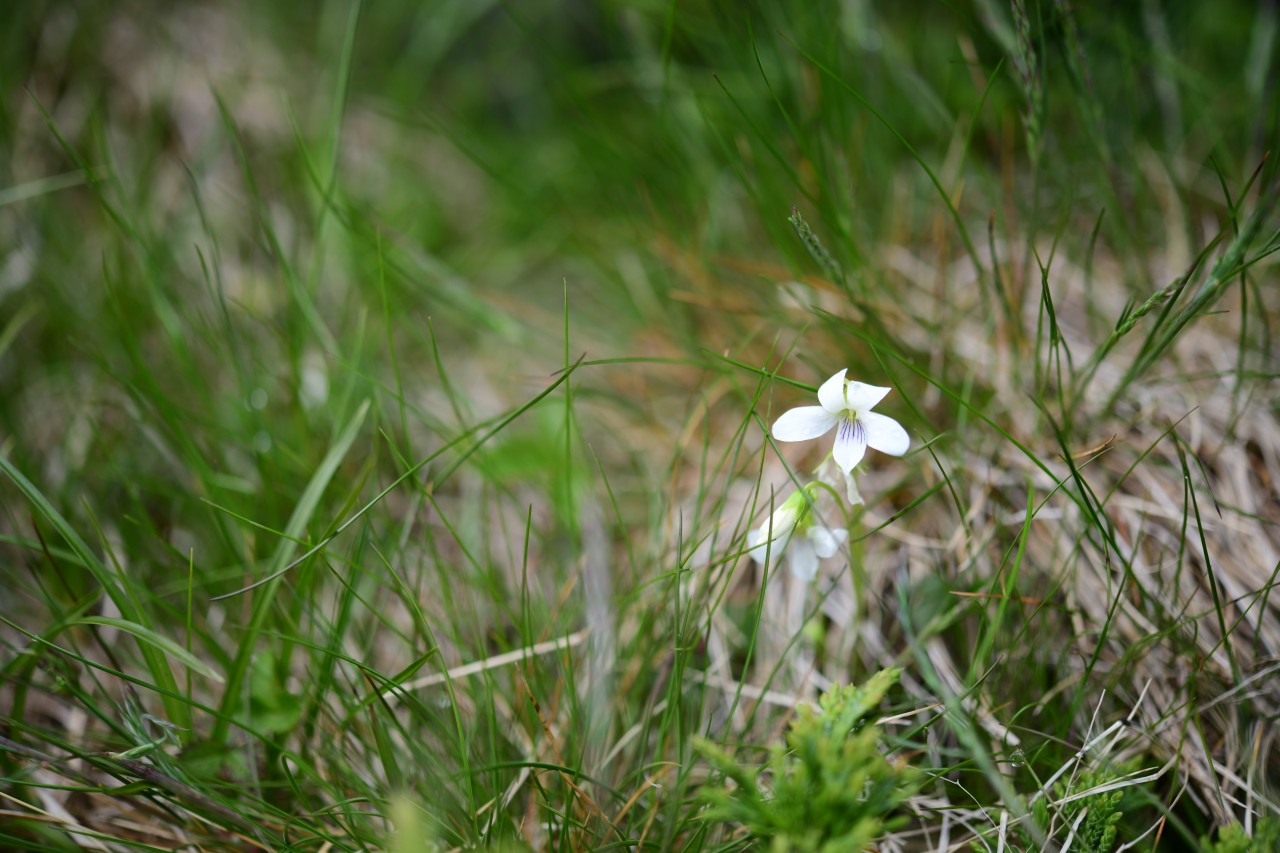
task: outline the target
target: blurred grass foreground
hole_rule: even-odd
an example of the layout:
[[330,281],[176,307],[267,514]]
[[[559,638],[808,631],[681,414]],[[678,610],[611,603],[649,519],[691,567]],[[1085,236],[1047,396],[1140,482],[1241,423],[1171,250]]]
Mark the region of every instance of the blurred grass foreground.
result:
[[[1280,395],[1277,390],[1280,73],[1277,3],[863,2],[554,2],[86,3],[29,0],[0,11],[0,849],[22,850],[1084,850],[1280,850]],[[870,450],[847,481],[828,457],[833,436],[874,422],[862,410],[825,438],[783,444],[770,427],[837,372],[889,391],[875,407],[911,437],[904,456]]]

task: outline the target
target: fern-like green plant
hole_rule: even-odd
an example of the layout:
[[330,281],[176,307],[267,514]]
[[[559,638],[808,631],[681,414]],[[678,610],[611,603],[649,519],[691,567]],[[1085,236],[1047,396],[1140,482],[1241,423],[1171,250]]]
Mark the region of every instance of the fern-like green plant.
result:
[[[1126,811],[1124,802],[1128,789],[1116,789],[1069,801],[1052,811],[1050,807],[1051,798],[1042,797],[1033,804],[1031,811],[1033,820],[1047,833],[1053,828],[1053,835],[1065,838],[1071,827],[1076,827],[1071,849],[1083,853],[1110,853],[1115,847],[1120,824]],[[1072,780],[1059,780],[1052,788],[1052,800],[1062,800],[1074,793],[1104,786],[1120,777],[1114,769],[1084,770]],[[1032,844],[1032,836],[1024,831],[1022,835],[1027,844]]]
[[1280,849],[1280,820],[1270,815],[1259,819],[1254,828],[1254,833],[1251,837],[1240,824],[1236,823],[1219,829],[1216,841],[1211,841],[1207,835],[1200,839],[1201,848],[1208,853],[1270,853]]
[[700,796],[711,806],[704,818],[742,824],[755,839],[767,840],[774,851],[810,851],[864,850],[887,830],[899,824],[892,814],[920,785],[920,773],[903,762],[889,761],[882,750],[882,732],[866,719],[901,674],[897,668],[879,672],[863,686],[835,687],[820,698],[820,710],[801,705],[788,731],[785,745],[775,745],[766,767],[743,766],[723,747],[702,738],[695,743],[696,749],[734,785],[705,787]]

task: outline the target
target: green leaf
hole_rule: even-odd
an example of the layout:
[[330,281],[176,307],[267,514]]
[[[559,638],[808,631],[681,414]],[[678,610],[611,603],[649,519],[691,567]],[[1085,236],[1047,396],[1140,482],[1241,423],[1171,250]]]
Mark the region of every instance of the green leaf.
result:
[[173,640],[135,622],[125,619],[103,616],[86,616],[70,624],[79,624],[96,625],[114,628],[129,634],[142,643],[149,644],[182,663],[190,669],[220,683],[224,682],[223,677],[208,665],[197,658]]

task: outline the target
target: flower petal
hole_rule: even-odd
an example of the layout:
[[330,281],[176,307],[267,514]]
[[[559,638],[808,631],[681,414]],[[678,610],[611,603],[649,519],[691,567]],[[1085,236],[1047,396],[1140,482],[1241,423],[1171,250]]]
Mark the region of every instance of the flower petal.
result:
[[819,406],[808,406],[790,409],[777,419],[772,428],[772,434],[775,439],[781,441],[803,441],[819,437],[829,431],[838,421],[838,417]]
[[883,399],[892,389],[888,387],[875,386],[855,381],[849,381],[845,393],[848,408],[863,413],[871,409]]
[[840,421],[833,449],[833,458],[839,468],[846,473],[850,472],[863,458],[867,445],[866,433],[860,421],[846,419]]
[[772,555],[773,563],[777,562],[779,556],[787,546],[791,531],[777,531],[771,544],[768,539],[767,527],[749,532],[748,543],[750,547],[749,556],[755,561],[763,564],[768,556]]
[[833,556],[838,550],[841,544],[847,539],[848,533],[846,529],[832,529],[815,526],[808,531],[807,535],[818,557],[824,559]]
[[910,448],[910,438],[905,429],[895,419],[876,413],[863,413],[859,419],[862,425],[866,443],[871,447],[881,452],[900,457]]
[[790,548],[788,564],[793,575],[803,581],[811,581],[816,575],[818,568],[818,556],[812,544],[804,539],[800,539]]
[[844,388],[847,369],[843,369],[831,377],[820,386],[818,393],[819,401],[824,409],[834,414],[840,414],[846,409]]
[[851,471],[847,472],[842,472],[845,481],[847,497],[848,501],[851,506],[864,505],[865,503],[858,489],[856,481]]

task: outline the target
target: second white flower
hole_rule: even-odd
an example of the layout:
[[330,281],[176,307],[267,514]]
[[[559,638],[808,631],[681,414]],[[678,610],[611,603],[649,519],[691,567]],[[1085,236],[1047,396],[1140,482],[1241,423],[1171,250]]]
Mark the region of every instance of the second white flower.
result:
[[807,489],[797,490],[757,529],[751,531],[747,540],[750,558],[763,564],[771,553],[775,561],[785,551],[791,573],[802,581],[810,581],[817,575],[819,560],[834,556],[848,536],[847,530],[827,526],[812,508],[817,492],[811,484]]

